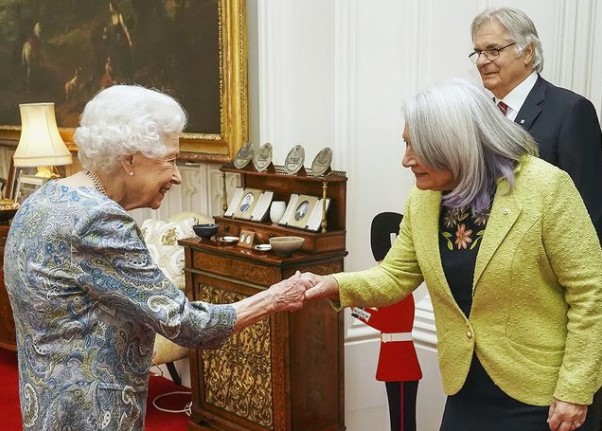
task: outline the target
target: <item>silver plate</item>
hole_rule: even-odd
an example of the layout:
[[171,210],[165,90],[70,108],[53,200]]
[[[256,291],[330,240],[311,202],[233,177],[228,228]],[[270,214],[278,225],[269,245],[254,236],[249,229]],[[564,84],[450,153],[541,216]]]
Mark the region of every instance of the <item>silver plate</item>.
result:
[[240,148],[235,157],[233,162],[234,166],[238,169],[242,169],[247,166],[249,162],[253,159],[254,153],[254,149],[252,143],[247,143]]
[[226,236],[218,238],[218,241],[228,243],[234,243],[239,241],[239,237],[233,236]]
[[301,145],[297,145],[291,149],[287,155],[284,167],[285,171],[289,174],[296,174],[303,166],[305,155],[305,150]]
[[253,161],[255,168],[258,172],[262,172],[266,170],[272,161],[272,153],[273,155],[272,146],[270,143],[265,143],[267,144],[262,145],[256,155],[254,156]]
[[269,244],[257,244],[259,245],[255,245],[254,248],[257,251],[264,252],[272,250],[271,249],[271,245]]
[[311,176],[321,176],[327,173],[330,169],[332,158],[332,151],[328,146],[319,152],[314,159],[311,166]]

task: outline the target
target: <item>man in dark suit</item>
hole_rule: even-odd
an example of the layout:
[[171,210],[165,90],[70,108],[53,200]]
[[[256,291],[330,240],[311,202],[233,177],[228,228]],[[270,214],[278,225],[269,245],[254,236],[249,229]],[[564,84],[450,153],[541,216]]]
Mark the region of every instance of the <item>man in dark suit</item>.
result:
[[506,116],[520,125],[532,134],[539,146],[540,157],[569,173],[578,188],[593,221],[599,238],[602,243],[602,134],[594,106],[589,100],[573,92],[553,85],[540,76],[543,66],[543,50],[535,27],[531,19],[520,10],[504,7],[496,9],[490,9],[478,15],[472,22],[471,31],[474,49],[469,57],[476,64],[485,87],[493,93],[495,102]]

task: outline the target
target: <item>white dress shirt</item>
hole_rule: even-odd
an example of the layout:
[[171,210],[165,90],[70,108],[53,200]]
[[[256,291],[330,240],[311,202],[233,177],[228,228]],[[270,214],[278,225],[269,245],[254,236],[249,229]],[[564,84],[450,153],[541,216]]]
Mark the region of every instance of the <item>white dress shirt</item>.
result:
[[508,107],[505,116],[513,121],[516,119],[518,113],[522,107],[528,95],[536,83],[538,76],[537,72],[534,72],[524,80],[502,99],[494,98],[496,105],[502,100]]

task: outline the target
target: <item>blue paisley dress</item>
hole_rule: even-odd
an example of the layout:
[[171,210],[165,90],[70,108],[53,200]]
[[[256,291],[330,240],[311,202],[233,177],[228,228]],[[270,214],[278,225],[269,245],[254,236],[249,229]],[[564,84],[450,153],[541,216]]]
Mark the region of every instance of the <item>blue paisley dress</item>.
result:
[[21,410],[24,431],[143,430],[149,371],[156,331],[181,345],[198,348],[215,348],[221,346],[231,334],[237,317],[231,306],[188,301],[183,292],[175,287],[152,261],[135,221],[115,202],[89,187],[70,187],[51,180],[26,200],[12,221],[5,249],[5,282],[15,318],[19,365]]

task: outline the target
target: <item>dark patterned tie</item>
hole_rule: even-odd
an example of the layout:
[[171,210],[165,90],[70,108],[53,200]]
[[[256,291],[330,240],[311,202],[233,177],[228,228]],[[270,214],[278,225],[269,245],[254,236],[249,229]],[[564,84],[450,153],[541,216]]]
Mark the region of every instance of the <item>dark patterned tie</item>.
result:
[[504,115],[506,115],[508,109],[508,105],[507,105],[502,101],[500,101],[497,106]]

